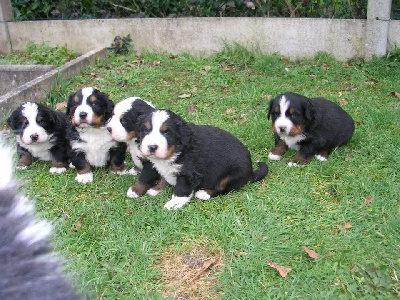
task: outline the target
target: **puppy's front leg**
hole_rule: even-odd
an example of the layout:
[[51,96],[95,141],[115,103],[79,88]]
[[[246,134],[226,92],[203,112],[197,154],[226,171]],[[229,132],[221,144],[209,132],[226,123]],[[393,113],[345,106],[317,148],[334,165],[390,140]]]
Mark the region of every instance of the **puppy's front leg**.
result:
[[288,147],[286,144],[279,136],[275,135],[275,145],[274,149],[270,152],[268,158],[271,160],[280,160],[282,155],[287,151]]
[[71,162],[76,169],[78,174],[75,178],[76,181],[83,184],[92,182],[93,180],[93,175],[90,164],[87,161],[84,153],[80,152],[76,153],[77,152],[72,152],[71,157]]
[[24,148],[17,144],[17,151],[19,156],[19,160],[17,166],[17,168],[23,170],[25,169],[32,164],[33,158],[30,152]]
[[125,163],[126,151],[127,147],[126,143],[120,142],[119,142],[117,146],[114,148],[110,149],[110,168],[112,172],[121,175],[123,175],[127,173],[125,170]]
[[174,189],[174,193],[170,201],[167,202],[163,207],[169,210],[174,209],[179,209],[189,202],[193,195],[194,191],[194,189],[187,178],[183,176],[179,176],[178,178],[177,176],[177,181]]
[[[146,160],[143,163],[143,168],[136,181],[135,184],[130,187],[127,192],[127,196],[131,198],[137,198],[143,195],[147,192],[152,190],[151,188],[156,185],[157,181],[160,181],[160,176],[156,169],[155,169],[150,161]],[[148,193],[155,196],[156,193]]]

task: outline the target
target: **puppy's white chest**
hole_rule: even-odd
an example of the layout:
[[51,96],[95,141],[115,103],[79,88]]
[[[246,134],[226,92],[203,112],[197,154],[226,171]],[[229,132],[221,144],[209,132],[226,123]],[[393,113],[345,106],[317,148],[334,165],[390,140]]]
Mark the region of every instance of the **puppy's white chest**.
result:
[[175,186],[176,184],[176,178],[181,168],[181,165],[173,163],[174,159],[165,160],[159,159],[149,158],[149,159],[162,177],[171,185]]
[[106,165],[109,159],[109,152],[110,148],[116,146],[116,142],[112,138],[108,131],[107,131],[106,127],[96,128],[87,127],[82,129],[78,130],[80,137],[81,141],[77,141],[72,143],[72,149],[79,151],[85,152],[86,158],[90,165],[97,167],[101,167]]
[[17,141],[20,146],[26,149],[30,152],[32,156],[40,160],[45,161],[50,161],[52,158],[50,150],[54,145],[54,144],[48,141],[41,143],[28,145],[23,143],[19,137],[17,137]]
[[288,136],[282,137],[281,135],[281,139],[285,142],[288,147],[297,151],[300,149],[300,145],[298,143],[303,140],[304,140],[305,136],[306,135],[301,134],[300,135],[294,136]]

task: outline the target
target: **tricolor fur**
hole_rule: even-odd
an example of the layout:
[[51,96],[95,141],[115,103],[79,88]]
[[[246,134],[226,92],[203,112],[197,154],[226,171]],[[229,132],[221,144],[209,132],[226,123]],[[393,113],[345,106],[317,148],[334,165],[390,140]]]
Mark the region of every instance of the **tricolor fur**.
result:
[[[169,110],[157,110],[148,115],[145,119],[139,132],[140,150],[153,164],[158,173],[170,184],[174,186],[173,198],[163,206],[168,209],[179,209],[188,202],[194,196],[202,200],[239,189],[247,183],[263,179],[268,174],[268,168],[265,163],[259,162],[259,170],[253,172],[250,151],[233,135],[221,129],[205,125],[197,125],[187,122],[179,116]],[[143,170],[131,192],[130,197],[138,197],[137,191],[152,185],[155,175],[151,171],[147,172]]]
[[18,185],[12,181],[12,158],[13,152],[0,141],[0,156],[2,160],[2,172],[0,172],[0,272],[0,299],[5,300],[17,299],[44,300],[56,299],[63,300],[69,300],[82,298],[74,290],[69,280],[63,273],[62,263],[52,251],[52,247],[50,243],[51,227],[47,222],[37,220],[33,213],[33,204],[26,198],[18,194]]
[[17,146],[17,150],[19,157],[17,168],[24,169],[31,165],[34,158],[45,161],[51,161],[52,163],[50,170],[51,173],[61,173],[66,170],[69,163],[68,153],[68,142],[66,136],[67,117],[64,113],[58,112],[35,102],[27,102],[22,104],[12,112],[11,116],[7,119],[7,123],[16,135]]
[[70,154],[71,161],[78,173],[75,179],[81,183],[88,183],[93,181],[93,175],[91,167],[102,167],[110,165],[112,172],[124,174],[124,163],[126,147],[126,143],[114,141],[111,136],[106,127],[106,122],[111,116],[115,104],[109,99],[107,95],[91,87],[87,87],[82,89],[71,95],[68,100],[67,109],[67,113],[69,116],[68,137],[71,149]]
[[[107,128],[113,138],[117,141],[122,142],[126,142],[133,161],[136,166],[128,171],[133,175],[137,174],[137,170],[141,170],[145,169],[144,173],[148,172],[147,169],[152,169],[149,171],[154,173],[156,184],[147,189],[137,190],[139,194],[148,192],[147,193],[153,196],[157,195],[166,185],[166,183],[154,169],[152,163],[142,155],[139,149],[139,144],[137,140],[137,135],[142,121],[145,116],[155,110],[154,106],[149,102],[143,100],[138,97],[130,97],[116,104],[113,111],[113,115],[107,124]],[[128,196],[131,192],[131,187],[128,191]]]
[[272,119],[272,130],[275,136],[275,148],[269,153],[269,159],[274,160],[279,160],[289,147],[297,151],[296,155],[288,165],[293,166],[307,163],[313,156],[322,161],[326,161],[332,150],[347,143],[352,137],[354,130],[354,122],[350,115],[346,112],[338,105],[330,101],[323,98],[310,98],[294,93],[289,92],[278,96],[270,101],[267,117]]

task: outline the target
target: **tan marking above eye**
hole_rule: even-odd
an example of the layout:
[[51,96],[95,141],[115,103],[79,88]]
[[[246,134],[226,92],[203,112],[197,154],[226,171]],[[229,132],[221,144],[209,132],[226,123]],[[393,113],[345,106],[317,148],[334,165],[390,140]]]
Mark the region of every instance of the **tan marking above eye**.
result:
[[74,103],[75,102],[79,102],[80,100],[78,96],[76,94],[73,98]]
[[149,121],[148,121],[144,124],[147,130],[150,130],[151,129],[151,125]]
[[165,132],[168,131],[169,127],[167,126],[169,125],[163,124],[160,129],[161,132]]
[[21,122],[25,124],[26,123],[28,122],[27,117],[26,119],[25,117],[21,119]]
[[124,115],[125,114],[121,114],[119,118],[121,121],[123,119]]
[[89,101],[93,103],[94,102],[97,100],[96,96],[92,95],[89,97]]
[[42,116],[38,116],[37,118],[37,122],[39,122],[44,118]]
[[293,108],[290,108],[289,110],[289,114],[291,114],[291,115],[295,113],[297,111]]

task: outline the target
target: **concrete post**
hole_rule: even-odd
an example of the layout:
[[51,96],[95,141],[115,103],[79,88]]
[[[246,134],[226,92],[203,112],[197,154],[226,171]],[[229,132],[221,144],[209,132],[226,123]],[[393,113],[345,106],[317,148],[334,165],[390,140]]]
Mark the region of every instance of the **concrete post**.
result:
[[9,53],[11,50],[11,46],[8,28],[7,22],[12,20],[13,19],[12,14],[12,10],[11,1],[9,0],[0,0],[0,53]]
[[367,18],[366,31],[364,51],[364,58],[367,60],[371,59],[374,56],[384,56],[387,52],[388,36],[388,32],[391,13],[391,0],[369,0],[367,10]]

